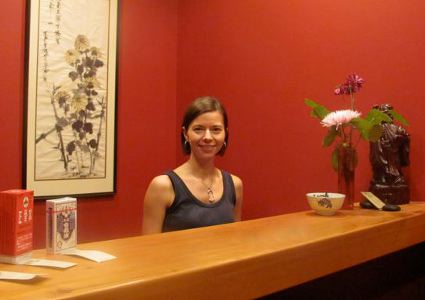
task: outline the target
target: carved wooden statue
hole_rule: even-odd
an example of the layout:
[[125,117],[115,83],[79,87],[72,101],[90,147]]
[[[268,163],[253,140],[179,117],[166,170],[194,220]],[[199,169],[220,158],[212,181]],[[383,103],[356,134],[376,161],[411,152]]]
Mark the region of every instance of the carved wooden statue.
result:
[[[409,188],[402,172],[402,167],[409,166],[409,161],[410,139],[409,135],[404,128],[392,123],[383,122],[381,125],[383,130],[381,138],[375,143],[370,142],[370,160],[373,172],[373,179],[371,180],[369,190],[386,203],[389,204],[405,204],[410,202]],[[393,108],[391,105],[387,104],[373,106],[391,117],[389,113]]]

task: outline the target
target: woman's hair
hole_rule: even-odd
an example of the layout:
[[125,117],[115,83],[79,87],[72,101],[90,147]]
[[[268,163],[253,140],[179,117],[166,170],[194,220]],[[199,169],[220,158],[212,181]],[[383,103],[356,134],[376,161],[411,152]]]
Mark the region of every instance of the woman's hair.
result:
[[[217,154],[223,156],[225,152],[228,142],[228,119],[226,111],[224,107],[217,98],[209,96],[204,96],[196,99],[190,104],[185,113],[183,119],[182,123],[182,127],[185,130],[187,130],[194,119],[200,115],[209,112],[213,112],[218,111],[223,117],[224,126],[225,130],[225,143]],[[181,135],[181,142],[184,155],[185,154],[191,154],[191,149],[189,144],[186,140],[182,129]]]

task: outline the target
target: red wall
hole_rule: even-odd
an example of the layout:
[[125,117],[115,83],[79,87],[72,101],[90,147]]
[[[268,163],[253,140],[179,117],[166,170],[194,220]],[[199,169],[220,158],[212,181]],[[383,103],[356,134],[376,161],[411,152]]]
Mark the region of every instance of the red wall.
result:
[[[351,71],[359,74],[367,81],[357,98],[357,108],[364,112],[374,104],[389,102],[410,121],[411,147],[411,167],[406,171],[410,178],[412,200],[424,200],[424,142],[423,119],[425,108],[423,85],[425,81],[425,2],[418,0],[404,1],[392,0],[368,1],[300,0],[294,1],[264,0],[180,0],[179,5],[179,23],[177,94],[179,116],[188,101],[199,95],[212,94],[222,99],[230,113],[230,148],[221,165],[241,176],[244,182],[244,198],[243,219],[277,214],[308,208],[304,196],[307,191],[335,191],[337,179],[330,165],[330,149],[321,148],[321,141],[326,131],[312,118],[302,100],[307,97],[317,100],[333,109],[347,107],[341,98],[333,95],[333,90]],[[367,144],[360,144],[360,164],[357,170],[356,191],[367,190],[371,172],[368,160]]]
[[[122,0],[120,14],[117,129],[117,194],[112,197],[79,199],[79,242],[140,234],[143,195],[151,178],[166,169],[171,168],[183,160],[178,142],[178,128],[184,107],[194,98],[201,95],[216,95],[226,104],[230,117],[230,149],[218,164],[243,178],[245,187],[244,219],[278,214],[307,208],[304,193],[311,191],[336,189],[336,177],[329,164],[330,150],[320,146],[325,130],[310,115],[302,101],[306,96],[315,99],[335,109],[344,106],[342,99],[332,95],[332,89],[351,72],[358,72],[367,82],[357,98],[359,110],[365,111],[374,103],[391,102],[410,122],[412,166],[406,172],[410,180],[413,200],[424,200],[423,150],[425,135],[421,118],[425,109],[422,86],[425,79],[423,54],[425,50],[425,4],[422,0],[399,1],[394,0],[366,1],[301,0],[293,1],[269,0],[144,0],[138,1]],[[22,149],[24,89],[25,0],[4,3],[0,15],[0,98],[0,162],[3,172],[0,182],[0,190],[20,187],[22,183]],[[370,176],[366,142],[360,145],[360,163],[357,173],[356,191],[367,189]],[[38,248],[44,246],[44,202],[36,201],[35,243]]]
[[[175,125],[176,91],[177,2],[173,0],[148,0],[138,1],[126,0],[120,2],[120,21],[117,120],[117,193],[112,197],[81,199],[78,203],[78,238],[79,242],[114,238],[139,234],[141,230],[142,200],[147,185],[153,176],[175,165],[176,139]],[[3,70],[0,74],[0,123],[0,144],[1,150],[0,163],[3,174],[0,180],[0,190],[22,187],[22,147],[24,90],[25,12],[25,0],[4,2],[0,11],[0,64]],[[35,212],[35,247],[44,247],[44,201],[37,201]]]

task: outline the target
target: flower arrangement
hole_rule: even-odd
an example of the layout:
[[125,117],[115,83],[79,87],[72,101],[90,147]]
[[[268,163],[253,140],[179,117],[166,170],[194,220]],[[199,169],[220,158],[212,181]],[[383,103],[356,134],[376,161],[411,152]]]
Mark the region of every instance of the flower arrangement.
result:
[[312,108],[311,115],[319,119],[321,124],[329,130],[323,140],[322,145],[325,147],[335,144],[335,148],[332,154],[332,166],[334,170],[338,172],[338,192],[346,195],[346,201],[345,208],[353,209],[354,203],[354,185],[355,169],[358,161],[356,147],[361,139],[371,142],[375,142],[379,140],[383,133],[383,123],[392,123],[394,119],[407,126],[407,122],[403,117],[393,110],[386,111],[385,113],[373,107],[365,117],[361,117],[361,113],[355,110],[355,95],[363,86],[365,81],[358,75],[353,73],[348,76],[345,82],[337,87],[334,91],[335,95],[348,96],[350,101],[349,109],[339,110],[331,112],[325,106],[321,105],[310,99],[305,99],[305,104]]
[[[316,118],[320,119],[320,123],[329,129],[321,144],[326,147],[336,143],[335,149],[332,154],[332,165],[334,170],[339,171],[339,163],[338,154],[341,149],[345,149],[352,150],[354,157],[354,167],[357,163],[357,155],[355,149],[360,140],[363,139],[372,142],[376,142],[382,135],[382,128],[381,123],[386,122],[391,123],[394,119],[407,126],[407,121],[399,114],[393,110],[388,112],[391,116],[374,108],[369,111],[365,118],[361,117],[361,113],[355,110],[355,94],[362,88],[365,81],[358,75],[353,73],[348,76],[345,82],[337,87],[334,91],[335,95],[349,96],[350,104],[350,108],[345,110],[329,111],[325,106],[321,105],[310,99],[305,99],[305,104],[312,108],[311,115]],[[354,135],[356,129],[360,134]]]

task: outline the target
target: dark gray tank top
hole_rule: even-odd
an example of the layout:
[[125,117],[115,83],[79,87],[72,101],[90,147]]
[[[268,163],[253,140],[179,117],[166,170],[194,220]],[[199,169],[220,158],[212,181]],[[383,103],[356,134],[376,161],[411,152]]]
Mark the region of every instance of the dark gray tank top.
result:
[[223,194],[221,199],[211,204],[202,202],[193,195],[180,177],[171,170],[166,173],[171,180],[175,194],[175,198],[172,204],[166,211],[163,226],[163,232],[187,229],[215,225],[234,222],[234,209],[236,201],[235,189],[233,181],[230,174],[221,170],[223,181]]

